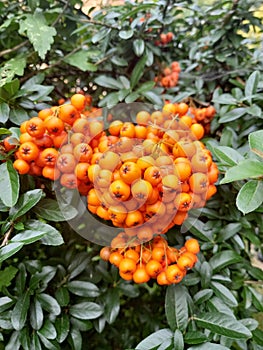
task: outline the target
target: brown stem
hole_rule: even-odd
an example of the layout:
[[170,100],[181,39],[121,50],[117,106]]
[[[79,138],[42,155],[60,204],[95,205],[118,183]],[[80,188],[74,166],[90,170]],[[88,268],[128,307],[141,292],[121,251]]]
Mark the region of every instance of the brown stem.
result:
[[0,248],[6,246],[8,243],[8,241],[13,230],[13,224],[11,224],[10,228],[8,230],[5,234],[2,242],[0,246]]
[[29,41],[30,40],[26,40],[21,43],[12,48],[4,50],[0,52],[0,57],[4,56],[5,55],[16,51],[26,45]]

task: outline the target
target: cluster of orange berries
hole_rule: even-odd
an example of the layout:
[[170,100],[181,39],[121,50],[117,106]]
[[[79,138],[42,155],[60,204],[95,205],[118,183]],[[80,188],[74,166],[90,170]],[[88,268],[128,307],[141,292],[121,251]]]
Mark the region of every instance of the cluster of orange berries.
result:
[[156,41],[155,44],[157,46],[164,45],[162,46],[166,45],[172,41],[174,37],[174,34],[172,32],[169,32],[165,33],[161,33],[159,38],[160,39]]
[[169,246],[166,240],[163,236],[157,235],[151,241],[133,247],[129,246],[116,248],[112,247],[103,247],[100,252],[100,256],[103,260],[108,261],[119,269],[120,276],[125,280],[131,280],[138,284],[147,282],[151,279],[155,279],[159,285],[166,285],[180,283],[188,271],[193,268],[198,259],[196,258],[199,251],[199,244],[197,240],[193,238],[186,241],[184,246],[179,249]]
[[200,124],[204,127],[205,133],[205,134],[209,134],[210,133],[210,129],[211,121],[215,115],[217,113],[216,112],[215,108],[211,105],[210,105],[206,107],[192,108],[189,109],[189,112],[193,115],[194,121]]
[[178,82],[179,76],[181,70],[179,62],[175,61],[173,61],[169,67],[165,67],[162,71],[161,74],[155,77],[155,82],[161,86],[167,88],[171,88],[176,86]]

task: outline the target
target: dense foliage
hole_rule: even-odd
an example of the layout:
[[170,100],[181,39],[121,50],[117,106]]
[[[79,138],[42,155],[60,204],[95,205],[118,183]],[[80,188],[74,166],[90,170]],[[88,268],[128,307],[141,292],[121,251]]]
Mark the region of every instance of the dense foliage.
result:
[[[0,6],[0,105],[1,141],[10,135],[15,144],[19,139],[21,123],[48,107],[80,90],[92,96],[94,106],[111,108],[121,102],[136,102],[151,103],[157,110],[168,100],[173,103],[182,101],[199,109],[214,104],[217,113],[204,140],[220,170],[217,192],[202,209],[195,209],[183,227],[174,226],[167,234],[170,244],[181,247],[189,236],[197,238],[201,247],[197,264],[181,283],[164,287],[152,281],[148,284],[136,285],[120,278],[117,269],[99,258],[100,247],[76,234],[65,218],[69,220],[76,215],[76,208],[68,205],[66,213],[60,210],[51,182],[44,178],[18,174],[13,167],[14,153],[1,142],[0,189],[0,222],[1,226],[0,273],[0,349],[134,349],[141,350],[160,349],[263,350],[263,293],[262,288],[263,270],[253,265],[254,257],[262,254],[263,222],[262,218],[263,134],[263,86],[262,21],[255,12],[262,3],[249,0],[215,1],[208,5],[193,1],[183,1],[177,4],[168,0],[139,2],[127,1],[122,5],[84,14],[78,1],[21,0],[23,1],[1,1]],[[180,63],[181,72],[175,84],[168,84],[163,71],[175,61]],[[172,39],[167,41],[160,34],[173,33]]]

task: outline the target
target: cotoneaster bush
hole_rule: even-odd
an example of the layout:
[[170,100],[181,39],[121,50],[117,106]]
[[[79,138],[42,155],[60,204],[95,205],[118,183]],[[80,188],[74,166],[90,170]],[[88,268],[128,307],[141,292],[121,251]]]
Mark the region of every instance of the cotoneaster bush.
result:
[[[254,12],[260,4],[254,1],[198,2],[174,4],[170,1],[129,3],[84,14],[78,1],[61,2],[53,1],[3,1],[0,5],[1,26],[0,107],[1,136],[0,195],[1,224],[0,273],[0,346],[4,349],[135,349],[139,350],[162,349],[246,349],[259,350],[263,348],[262,301],[263,269],[252,264],[262,249],[262,97],[262,52],[258,38],[241,36],[255,25],[260,34],[263,25]],[[79,213],[74,194],[66,207],[61,207],[52,180],[61,176],[54,164],[69,128],[78,119],[78,110],[84,110],[87,118],[94,116],[104,107],[103,119],[107,126],[107,136],[120,137],[119,124],[107,119],[116,105],[123,103],[151,103],[153,110],[168,111],[175,121],[201,125],[195,128],[205,148],[220,171],[219,178],[214,177],[217,191],[205,204],[191,209],[187,219],[169,228],[154,253],[147,244],[139,251],[120,248],[114,246],[103,251],[101,246],[77,234],[70,223]],[[156,259],[174,259],[182,247],[197,240],[201,250],[194,248],[199,261],[185,260],[182,266],[193,267],[179,283],[163,286],[153,277],[146,283],[136,283],[148,276],[140,269],[140,280],[132,275],[134,265],[121,266],[122,278],[117,268],[106,261],[112,249],[120,250],[121,259],[142,259],[141,269],[151,253]],[[66,151],[76,146],[72,170],[82,183],[87,167],[77,165],[76,159],[85,155],[90,160],[89,146],[82,155],[79,144],[89,142],[79,135],[72,137]],[[90,208],[108,220],[107,214],[97,199],[88,195]],[[88,130],[92,137],[103,131],[100,118]],[[87,233],[101,235],[98,226],[90,224]],[[76,185],[75,179],[63,176],[62,185]],[[82,184],[80,191],[85,198],[92,189]],[[108,181],[108,171],[101,171],[100,184]],[[104,134],[100,146],[105,152],[109,144]],[[132,123],[120,133],[132,133],[135,127]],[[180,174],[188,182],[186,164]],[[156,139],[154,128],[149,130],[151,142]],[[113,209],[110,221],[121,215]],[[176,186],[169,176],[164,185]],[[159,122],[160,114],[155,114],[151,122]],[[74,135],[84,126],[78,121]],[[138,135],[145,135],[145,129],[138,128]],[[121,176],[129,183],[126,169]],[[133,222],[125,216],[125,226]],[[39,149],[43,154],[36,165]],[[213,118],[206,117],[213,107]],[[77,111],[72,113],[70,103]]]

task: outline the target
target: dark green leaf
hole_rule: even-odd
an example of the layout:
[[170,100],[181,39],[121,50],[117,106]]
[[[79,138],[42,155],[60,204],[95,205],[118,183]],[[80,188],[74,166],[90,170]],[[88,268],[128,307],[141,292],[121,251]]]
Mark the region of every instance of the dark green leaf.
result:
[[229,289],[223,285],[217,282],[212,282],[211,284],[211,288],[212,288],[216,296],[224,301],[224,303],[231,307],[235,307],[239,304],[238,303],[236,299]]
[[51,314],[55,315],[59,315],[61,311],[61,310],[60,306],[55,298],[50,295],[43,293],[37,295],[37,299],[40,303],[43,309]]
[[71,306],[69,310],[70,315],[74,316],[74,317],[86,320],[94,319],[99,317],[103,312],[103,310],[102,306],[93,302],[82,302]]
[[161,329],[151,334],[146,338],[139,343],[136,347],[135,350],[149,350],[154,349],[158,346],[169,340],[171,345],[172,342],[173,334],[171,330],[169,329]]
[[201,345],[199,345],[188,348],[188,350],[209,350],[207,349],[212,350],[228,350],[230,349],[222,345],[216,344],[210,342],[206,342]]
[[167,320],[171,330],[175,331],[176,328],[182,331],[186,329],[188,322],[188,310],[187,301],[188,293],[187,289],[183,286],[179,285],[171,285],[167,287],[165,299],[165,311]]
[[240,190],[237,196],[236,200],[237,208],[244,214],[250,213],[251,212],[255,210],[263,203],[263,199],[262,195],[263,191],[263,183],[260,181],[255,180],[251,180],[244,184]]
[[45,338],[50,339],[55,339],[57,336],[56,328],[50,320],[46,319],[45,323],[44,324],[40,330],[38,330],[38,335],[40,334],[44,336]]
[[263,163],[259,161],[251,159],[246,159],[241,162],[235,166],[227,170],[225,174],[225,177],[221,180],[220,184],[223,184],[231,182],[236,181],[242,180],[250,178],[255,178],[263,176]]
[[137,90],[136,88],[136,93],[138,93],[138,94],[146,92],[150,90],[155,86],[155,82],[150,81],[143,83]]
[[9,135],[13,133],[8,129],[4,128],[0,128],[0,135]]
[[94,284],[90,282],[84,281],[73,280],[67,284],[67,287],[70,292],[79,296],[88,297],[95,297],[99,296],[100,292],[99,288]]
[[234,166],[239,162],[245,159],[244,158],[239,152],[230,147],[224,146],[219,146],[213,149],[213,153],[217,159],[221,161],[222,163],[230,166]]
[[245,114],[246,114],[246,108],[240,107],[241,108],[236,108],[226,113],[219,119],[219,123],[225,123],[233,121],[240,118],[241,117]]
[[18,243],[8,243],[8,245],[4,246],[0,249],[0,263],[2,262],[13,255],[17,252],[22,248],[24,244],[20,242],[16,242]]
[[14,207],[10,209],[10,215],[13,221],[14,220],[15,220],[23,215],[27,212],[38,203],[43,196],[44,195],[43,190],[39,189],[36,189],[28,191],[20,196],[18,201]]
[[177,329],[174,334],[174,348],[177,350],[184,350],[184,339],[183,335],[181,331]]
[[261,346],[263,346],[263,332],[262,330],[258,328],[259,329],[257,329],[252,332],[253,336],[253,340],[258,344]]
[[194,295],[193,300],[195,304],[201,304],[206,301],[210,299],[211,298],[213,294],[213,290],[209,289],[205,289],[201,290]]
[[258,130],[260,131],[256,131],[250,134],[249,135],[249,145],[252,151],[261,157],[263,157],[263,145],[262,141],[263,137],[263,130]]
[[94,72],[97,71],[98,67],[94,64],[90,62],[88,62],[89,58],[89,52],[86,50],[81,50],[79,51],[74,53],[64,58],[64,61],[71,65],[72,66],[76,67],[81,70],[85,72],[88,71]]
[[157,92],[153,91],[144,91],[146,92],[142,92],[142,95],[147,98],[150,102],[157,106],[162,106],[163,102],[161,96]]
[[190,344],[190,345],[203,343],[208,340],[205,334],[201,332],[196,330],[197,331],[190,331],[186,333],[184,337],[185,343]]
[[31,289],[35,289],[40,288],[44,290],[45,290],[48,284],[54,277],[56,273],[57,269],[57,267],[45,265],[47,266],[43,266],[42,270],[39,272],[34,273],[31,277],[29,284],[29,286]]
[[132,89],[137,85],[143,75],[144,71],[145,63],[146,65],[147,56],[145,55],[143,56],[142,56],[135,66],[132,72],[130,80],[131,88]]
[[120,38],[125,40],[129,39],[133,36],[134,32],[133,29],[128,29],[130,30],[122,30],[119,32],[119,36]]
[[28,289],[25,293],[18,298],[11,315],[11,320],[13,327],[17,330],[21,330],[24,326],[25,325],[30,304],[30,292]]
[[69,304],[70,298],[69,292],[67,288],[63,286],[56,290],[55,295],[56,298],[60,306],[67,306]]
[[31,219],[32,220],[27,221],[25,225],[26,230],[35,231],[39,233],[43,233],[41,240],[42,244],[49,245],[60,245],[64,242],[62,237],[59,231],[50,225],[40,221]]
[[108,76],[102,75],[101,75],[96,78],[95,78],[94,82],[99,85],[106,88],[119,90],[120,89],[124,88],[123,87],[121,83],[115,79]]
[[3,102],[1,103],[0,104],[0,123],[6,123],[9,117],[10,108],[9,107],[7,103]]
[[88,265],[90,259],[86,252],[83,252],[76,255],[73,260],[70,264],[68,268],[69,274],[70,272],[70,276],[69,280],[74,278],[80,274],[85,270]]
[[252,102],[252,95],[254,95],[256,93],[260,77],[260,75],[259,71],[254,71],[248,78],[245,85],[245,95],[248,102],[249,103],[251,104]]
[[31,345],[31,349],[29,350],[42,350],[42,347],[38,336],[37,333],[32,332]]
[[30,340],[29,329],[25,327],[20,331],[20,339],[19,337],[23,350],[31,350],[30,344]]
[[79,330],[83,332],[85,332],[93,328],[93,326],[97,319],[91,321],[89,320],[85,320],[76,318],[72,316],[70,318],[70,322],[72,326]]
[[237,104],[237,100],[230,94],[226,93],[222,94],[220,96],[216,97],[213,98],[212,102],[215,102],[221,104],[229,105],[233,105]]
[[127,60],[123,58],[117,56],[113,56],[111,59],[111,61],[114,65],[122,67],[126,67],[128,64]]
[[212,275],[212,269],[209,263],[205,261],[204,261],[201,266],[200,272],[201,278],[201,284],[203,289],[208,288],[208,287],[210,284],[211,279]]
[[135,39],[133,42],[133,49],[136,56],[141,57],[143,54],[145,49],[145,45],[144,40],[140,39]]
[[5,311],[11,307],[9,306],[12,306],[15,302],[14,300],[7,296],[2,296],[4,297],[0,297],[0,313],[4,312]]
[[125,102],[126,103],[131,103],[137,100],[140,96],[140,94],[136,92],[134,92],[130,93],[127,97],[126,95]]
[[0,291],[1,291],[3,287],[8,287],[15,276],[16,276],[18,269],[13,266],[7,266],[4,270],[0,271]]
[[67,314],[63,314],[62,317],[60,317],[56,318],[55,325],[57,333],[57,338],[58,343],[62,343],[67,337],[69,333],[70,327],[69,317]]
[[45,337],[38,331],[37,334],[38,334],[39,338],[45,347],[46,348],[50,350],[61,350],[60,346],[58,345],[56,341],[52,340],[50,340]]
[[209,262],[214,272],[217,272],[223,269],[227,266],[238,263],[238,262],[242,261],[242,257],[234,251],[230,250],[224,250],[226,251],[219,252],[212,256],[212,257]]
[[34,330],[38,330],[42,327],[44,318],[43,311],[41,305],[39,301],[35,299],[31,304],[30,307],[30,323],[32,327]]
[[7,161],[7,162],[1,164],[0,167],[0,187],[1,189],[0,194],[0,198],[3,203],[8,207],[11,207],[15,205],[18,199],[19,193],[20,184],[19,183],[19,178],[18,174],[14,168],[12,163],[11,161]]
[[17,242],[21,242],[24,244],[30,244],[41,239],[45,234],[45,232],[40,232],[32,230],[26,230],[14,236],[10,242],[11,243]]
[[37,205],[33,208],[33,211],[41,217],[45,219],[50,221],[57,222],[73,219],[77,214],[78,213],[77,209],[72,206],[68,205],[61,211],[60,207],[55,199],[45,198],[39,201]]
[[70,332],[70,339],[71,349],[74,350],[82,350],[82,336],[79,330],[75,328],[72,328]]
[[29,117],[25,109],[15,106],[17,107],[11,107],[10,111],[10,115],[9,117],[10,121],[16,125],[20,125],[25,121],[29,119]]
[[7,350],[19,350],[20,348],[21,343],[19,337],[20,339],[20,332],[16,331],[14,331],[11,335],[11,336],[8,343],[6,345],[4,349]]
[[118,291],[116,288],[114,288],[109,289],[105,297],[105,308],[104,313],[106,320],[109,324],[112,324],[116,319],[119,313],[120,307],[120,300]]
[[251,332],[240,322],[236,320],[232,317],[224,313],[216,312],[206,312],[208,313],[203,313],[197,316],[194,316],[194,320],[195,320],[199,327],[202,327],[209,330],[214,333],[235,339],[247,339],[252,336]]

